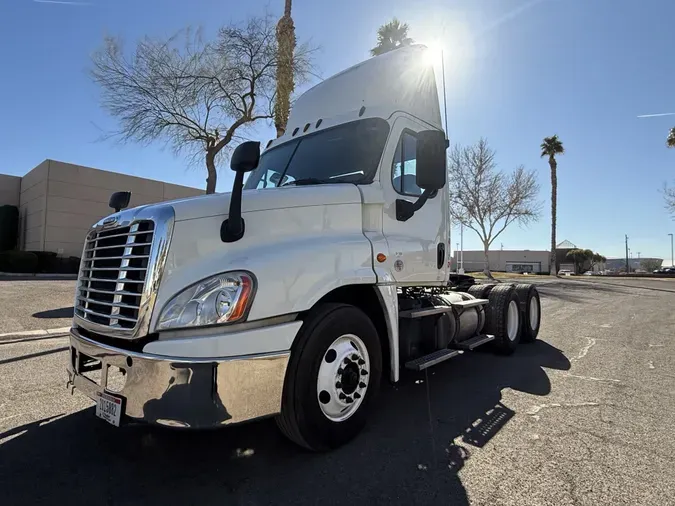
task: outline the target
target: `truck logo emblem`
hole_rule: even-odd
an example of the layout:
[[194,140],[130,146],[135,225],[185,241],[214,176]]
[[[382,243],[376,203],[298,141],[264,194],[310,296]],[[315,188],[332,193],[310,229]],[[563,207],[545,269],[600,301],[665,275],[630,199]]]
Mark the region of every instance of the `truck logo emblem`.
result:
[[110,216],[103,221],[103,226],[109,226],[114,224],[118,221],[119,217],[117,216]]
[[404,262],[401,260],[399,259],[394,262],[394,268],[397,272],[401,272],[402,271],[404,267]]

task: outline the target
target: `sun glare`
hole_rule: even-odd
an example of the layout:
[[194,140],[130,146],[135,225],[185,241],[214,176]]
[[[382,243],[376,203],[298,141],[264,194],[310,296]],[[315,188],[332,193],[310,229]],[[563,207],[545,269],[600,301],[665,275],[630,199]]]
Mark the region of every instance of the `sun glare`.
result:
[[443,53],[439,45],[435,44],[425,44],[427,47],[424,54],[424,64],[431,66],[440,66],[443,54]]

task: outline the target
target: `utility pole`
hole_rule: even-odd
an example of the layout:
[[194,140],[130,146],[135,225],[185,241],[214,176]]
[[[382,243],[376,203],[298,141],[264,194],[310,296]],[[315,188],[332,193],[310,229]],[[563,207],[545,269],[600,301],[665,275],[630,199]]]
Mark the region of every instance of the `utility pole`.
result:
[[675,267],[675,264],[673,252],[673,233],[671,233],[667,235],[669,235],[671,240],[671,267]]
[[625,260],[626,266],[626,273],[628,273],[630,272],[629,261],[629,254],[628,241],[628,237],[629,236],[625,235],[625,244],[626,256]]

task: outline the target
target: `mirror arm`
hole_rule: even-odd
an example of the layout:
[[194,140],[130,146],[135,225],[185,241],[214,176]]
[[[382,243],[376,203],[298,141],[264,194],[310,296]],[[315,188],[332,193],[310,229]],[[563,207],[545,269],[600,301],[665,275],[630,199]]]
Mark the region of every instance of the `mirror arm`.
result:
[[411,218],[427,201],[428,199],[433,198],[437,195],[437,190],[431,190],[425,189],[418,199],[418,200],[413,203],[403,199],[396,199],[396,220],[404,222]]
[[221,241],[228,243],[235,242],[243,237],[245,229],[245,222],[241,215],[241,206],[243,187],[243,182],[244,172],[236,172],[230,202],[229,215],[227,219],[222,222],[220,232]]

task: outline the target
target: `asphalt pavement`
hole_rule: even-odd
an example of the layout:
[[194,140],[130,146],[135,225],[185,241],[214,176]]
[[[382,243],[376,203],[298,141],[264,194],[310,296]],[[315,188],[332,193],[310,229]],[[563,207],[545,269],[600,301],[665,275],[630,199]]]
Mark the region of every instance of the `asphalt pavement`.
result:
[[79,394],[72,397],[65,387],[66,338],[0,341],[0,485],[2,505],[35,504],[195,504],[446,505],[672,505],[675,494],[675,442],[669,425],[675,414],[675,345],[672,337],[675,326],[675,283],[638,280],[537,280],[542,296],[544,317],[539,342],[521,346],[513,357],[499,357],[487,352],[469,353],[421,373],[405,373],[398,385],[384,384],[366,430],[354,442],[329,454],[311,454],[284,440],[271,420],[221,430],[194,433],[144,426],[113,427],[95,418],[90,401]]
[[36,331],[45,331],[49,329],[68,327],[72,322],[76,280],[54,280],[34,279],[28,280],[0,279],[0,341],[11,335],[26,334]]

